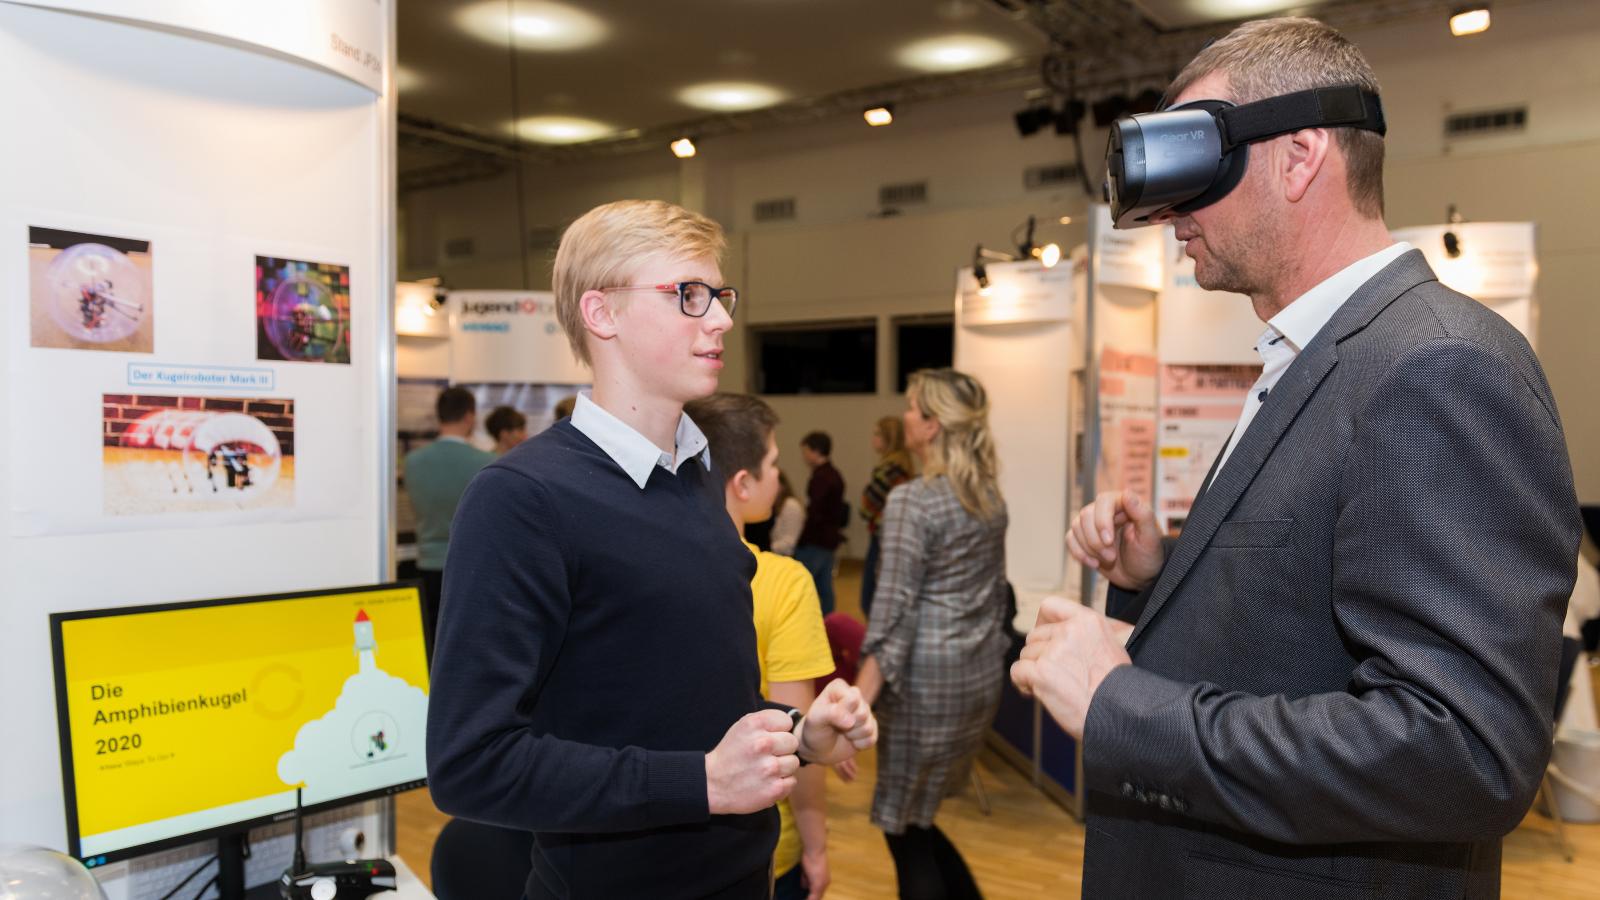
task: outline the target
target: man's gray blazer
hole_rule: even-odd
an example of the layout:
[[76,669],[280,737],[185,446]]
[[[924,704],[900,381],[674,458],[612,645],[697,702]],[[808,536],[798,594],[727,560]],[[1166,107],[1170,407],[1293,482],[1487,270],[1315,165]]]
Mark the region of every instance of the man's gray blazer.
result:
[[1579,519],[1567,450],[1551,392],[1528,343],[1495,313],[1438,283],[1419,251],[1400,256],[1352,295],[1286,372],[1192,511],[1156,582],[1137,596],[1113,590],[1111,605],[1137,624],[1128,646],[1135,665],[1115,669],[1092,698],[1083,745],[1088,804],[1084,897],[1474,898],[1498,896],[1501,839],[1527,812],[1550,752],[1561,623],[1574,578]]

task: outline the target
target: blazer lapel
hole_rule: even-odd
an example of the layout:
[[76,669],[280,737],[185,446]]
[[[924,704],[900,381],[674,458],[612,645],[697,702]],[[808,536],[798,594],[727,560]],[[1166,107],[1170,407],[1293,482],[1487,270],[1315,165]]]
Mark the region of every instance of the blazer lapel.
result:
[[1369,323],[1378,313],[1415,285],[1435,279],[1420,251],[1411,250],[1395,260],[1357,290],[1293,362],[1268,397],[1228,458],[1227,465],[1213,476],[1192,507],[1178,541],[1160,573],[1157,583],[1126,646],[1132,648],[1154,617],[1170,599],[1310,398],[1338,361],[1337,344]]

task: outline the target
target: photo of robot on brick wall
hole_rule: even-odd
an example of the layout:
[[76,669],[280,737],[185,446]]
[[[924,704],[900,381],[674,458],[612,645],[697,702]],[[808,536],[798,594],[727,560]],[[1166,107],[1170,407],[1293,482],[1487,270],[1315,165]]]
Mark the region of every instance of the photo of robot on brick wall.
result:
[[256,260],[256,312],[258,359],[272,361],[293,361],[350,364],[350,297],[349,268],[345,266],[258,256]]
[[289,507],[294,505],[294,403],[293,399],[178,396],[134,394],[104,394],[103,401],[102,455],[104,512],[108,515],[137,515]]
[[153,283],[150,241],[97,235],[44,227],[29,227],[30,317],[31,345],[35,347],[151,353],[154,348]]

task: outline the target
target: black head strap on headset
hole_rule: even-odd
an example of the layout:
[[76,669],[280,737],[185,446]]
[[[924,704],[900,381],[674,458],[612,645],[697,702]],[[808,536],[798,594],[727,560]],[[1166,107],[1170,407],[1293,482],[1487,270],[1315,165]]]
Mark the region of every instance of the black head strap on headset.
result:
[[1228,108],[1219,113],[1224,153],[1244,144],[1272,138],[1306,128],[1349,127],[1372,131],[1382,136],[1386,134],[1386,125],[1379,96],[1353,84],[1296,92]]

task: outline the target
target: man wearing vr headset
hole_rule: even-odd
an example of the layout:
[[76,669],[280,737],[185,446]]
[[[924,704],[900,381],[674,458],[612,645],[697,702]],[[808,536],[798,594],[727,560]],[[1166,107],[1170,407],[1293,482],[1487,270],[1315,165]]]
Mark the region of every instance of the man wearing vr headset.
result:
[[1383,121],[1372,70],[1349,40],[1313,19],[1252,21],[1201,52],[1169,89],[1170,110],[1118,123],[1109,155],[1110,195],[1119,227],[1171,222],[1205,288],[1246,293],[1268,328],[1258,344],[1266,369],[1177,540],[1162,539],[1150,507],[1130,491],[1102,494],[1073,520],[1068,550],[1112,582],[1108,607],[1131,627],[1059,598],[1047,599],[1012,678],[1082,743],[1089,812],[1083,882],[1085,897],[1493,897],[1499,895],[1500,841],[1525,815],[1549,757],[1562,616],[1573,582],[1579,522],[1569,461],[1552,394],[1527,343],[1495,313],[1438,283],[1419,251],[1393,242],[1382,219]]

